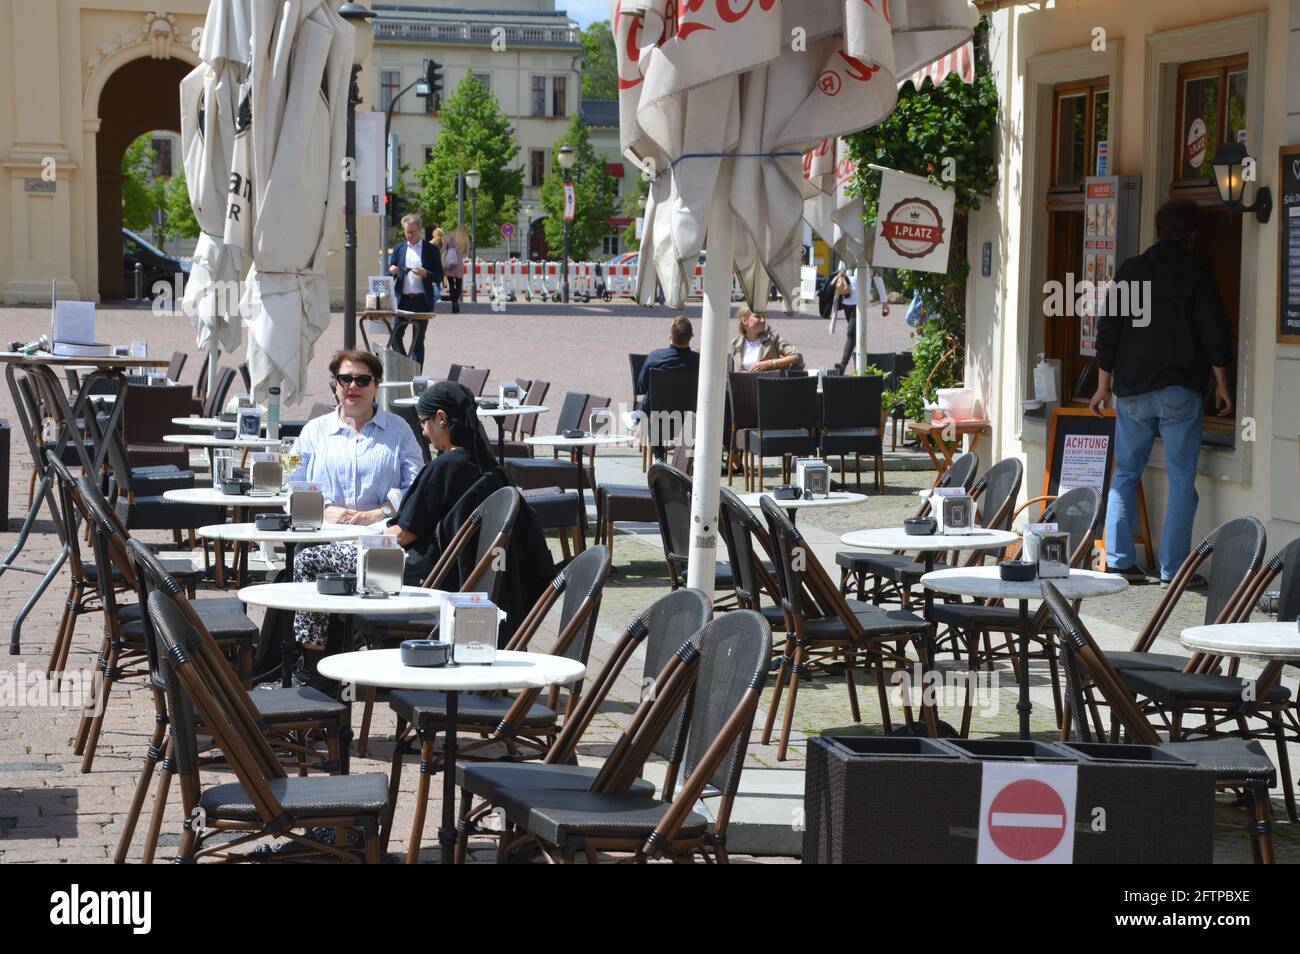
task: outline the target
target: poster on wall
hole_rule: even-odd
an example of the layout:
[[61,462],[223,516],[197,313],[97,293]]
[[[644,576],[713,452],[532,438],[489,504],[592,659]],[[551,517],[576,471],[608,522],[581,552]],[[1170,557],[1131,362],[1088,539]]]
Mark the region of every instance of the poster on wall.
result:
[[874,267],[900,268],[941,273],[947,271],[955,196],[952,191],[918,176],[884,168],[878,207],[878,222],[875,240],[870,250],[870,264]]
[[1277,334],[1278,343],[1300,344],[1300,145],[1281,146],[1279,185],[1280,200],[1279,271],[1279,312]]

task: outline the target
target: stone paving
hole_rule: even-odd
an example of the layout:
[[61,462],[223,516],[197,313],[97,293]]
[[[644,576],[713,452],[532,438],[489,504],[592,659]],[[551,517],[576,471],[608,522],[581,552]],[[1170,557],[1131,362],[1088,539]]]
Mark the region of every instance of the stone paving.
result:
[[[93,772],[83,775],[70,747],[78,716],[68,708],[0,705],[0,862],[107,862],[112,856],[152,725],[152,702],[137,680],[114,690]],[[589,308],[566,319],[550,312],[521,316],[585,345],[547,365],[555,389],[587,388],[618,396],[627,392],[626,352],[651,348],[667,320],[614,306],[593,313]],[[773,691],[768,687],[749,751],[747,766],[801,772],[805,740],[812,734],[843,731],[878,733],[881,725],[873,687],[859,684],[864,723],[853,725],[842,678],[805,681],[799,697],[789,760],[777,764],[775,745],[760,745],[760,728]],[[643,529],[618,535],[615,548],[616,573],[606,588],[591,668],[602,666],[619,631],[631,616],[667,590],[658,536]],[[798,523],[819,558],[835,572],[833,558],[840,534],[848,529],[895,524],[916,508],[915,491],[929,482],[929,473],[889,470],[886,493],[854,507],[804,511]],[[431,368],[453,359],[489,366],[511,376],[539,373],[531,344],[504,330],[512,315],[465,314],[447,322],[455,331],[455,345],[430,331]],[[1085,618],[1105,647],[1126,648],[1158,599],[1158,587],[1136,587],[1098,607],[1085,605]],[[583,760],[603,757],[626,723],[640,695],[640,663],[631,662],[581,745]],[[22,655],[5,657],[0,669],[13,673],[23,666],[43,673],[66,590],[56,581],[24,625]],[[1012,677],[1005,667],[996,673],[1003,688],[975,716],[973,736],[1012,736],[1016,723]],[[369,756],[353,759],[353,772],[388,772],[392,713],[382,704],[377,707]],[[419,768],[406,763],[390,849],[395,860],[405,853]],[[839,337],[829,340],[823,324],[806,319],[781,319],[806,336],[810,363],[838,357]],[[26,504],[27,452],[16,434],[8,491],[11,519],[17,520]],[[625,482],[640,479],[639,457],[624,451],[600,452],[598,479]],[[1050,739],[1054,724],[1046,671],[1032,673],[1035,736]],[[0,619],[12,620],[37,578],[8,572],[0,585]],[[95,615],[81,619],[70,667],[88,667],[98,643]],[[47,565],[56,552],[47,513],[23,556],[26,564]],[[32,312],[0,312],[6,337],[33,337],[48,316]],[[167,861],[179,839],[180,802],[174,785],[164,822],[158,861]],[[1216,840],[1216,862],[1249,861],[1246,839],[1236,830],[1221,832]],[[1186,597],[1166,630],[1170,633],[1200,621],[1204,599],[1194,592]],[[130,340],[139,313],[105,313],[108,337]],[[1279,861],[1300,859],[1296,826],[1281,822],[1277,835]],[[426,826],[422,860],[436,860],[436,826],[440,806],[435,796]],[[153,347],[166,353],[184,346],[189,327],[178,322]],[[544,650],[555,632],[552,620],[533,646]],[[136,860],[149,815],[147,805],[131,857]],[[312,382],[324,382],[324,357],[314,361]],[[13,417],[8,393],[0,395],[0,417]],[[1166,635],[1156,650],[1180,652],[1177,642]],[[782,862],[793,858],[741,856],[736,861]],[[472,860],[492,861],[490,848],[476,848]],[[15,536],[0,534],[6,553]],[[209,586],[200,592],[201,599],[218,595]],[[143,534],[144,539],[162,541],[162,534]],[[1285,820],[1279,796],[1274,805]],[[193,381],[193,366],[183,378]]]

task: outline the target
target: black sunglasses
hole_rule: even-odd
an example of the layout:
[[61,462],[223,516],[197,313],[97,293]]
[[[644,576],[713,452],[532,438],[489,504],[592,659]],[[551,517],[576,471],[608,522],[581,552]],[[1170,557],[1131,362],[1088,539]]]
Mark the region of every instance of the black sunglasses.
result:
[[355,384],[359,387],[364,388],[369,386],[375,380],[374,376],[367,374],[354,375],[348,374],[337,374],[335,377],[336,382],[344,386]]

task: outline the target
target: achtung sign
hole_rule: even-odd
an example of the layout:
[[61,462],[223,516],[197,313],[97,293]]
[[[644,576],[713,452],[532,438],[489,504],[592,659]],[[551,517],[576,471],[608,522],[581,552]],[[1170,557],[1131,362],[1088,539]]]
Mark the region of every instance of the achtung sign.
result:
[[877,233],[871,260],[872,267],[897,267],[941,273],[947,271],[955,193],[920,177],[884,169],[878,208]]

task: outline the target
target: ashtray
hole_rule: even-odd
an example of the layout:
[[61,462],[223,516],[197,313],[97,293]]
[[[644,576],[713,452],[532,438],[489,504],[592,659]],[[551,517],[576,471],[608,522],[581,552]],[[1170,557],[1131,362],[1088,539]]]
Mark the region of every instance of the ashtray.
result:
[[214,439],[221,440],[234,440],[236,437],[236,431],[233,427],[229,429],[222,429],[216,430],[213,434]]
[[573,439],[581,438],[586,436],[586,432],[581,429],[567,429],[560,434],[563,438]]
[[1036,577],[1036,563],[1022,560],[1004,560],[999,566],[999,572],[1002,580],[1010,582],[1032,582]]
[[801,494],[798,487],[791,485],[778,485],[773,488],[772,493],[773,498],[777,500],[793,500],[800,499]]
[[257,531],[287,531],[291,525],[291,520],[287,514],[279,513],[271,513],[255,515],[254,524]]
[[499,405],[498,401],[491,399],[481,399],[477,402],[480,409],[489,410],[498,409]]
[[429,639],[411,639],[400,642],[400,658],[403,665],[417,667],[444,667],[450,662],[451,642]]
[[233,480],[221,481],[220,488],[222,494],[236,496],[247,496],[252,486],[250,481],[235,479]]
[[237,415],[233,413],[224,412],[217,415],[217,420],[223,422],[227,422],[233,425],[237,422]]
[[356,575],[351,573],[331,572],[318,573],[315,580],[317,591],[322,594],[346,596],[355,594],[356,584]]
[[937,527],[937,520],[933,517],[910,517],[904,519],[903,524],[904,532],[908,535],[933,535]]

